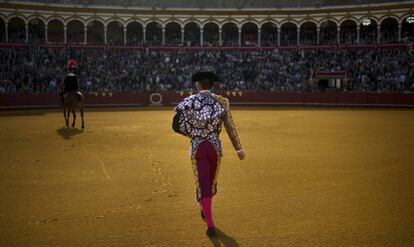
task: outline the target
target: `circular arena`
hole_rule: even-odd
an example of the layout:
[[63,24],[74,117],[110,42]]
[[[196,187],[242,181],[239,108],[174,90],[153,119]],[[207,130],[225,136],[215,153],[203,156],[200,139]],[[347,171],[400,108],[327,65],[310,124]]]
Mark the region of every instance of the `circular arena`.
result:
[[[414,157],[414,1],[361,0],[357,1],[317,0],[302,1],[236,0],[191,1],[181,0],[133,0],[113,1],[43,0],[0,2],[0,246],[362,246],[414,246]],[[201,181],[201,169],[189,157],[190,140],[174,132],[175,107],[185,99],[194,98],[206,91],[194,75],[207,70],[217,75],[211,91],[228,99],[234,127],[224,115],[221,137],[224,155],[218,165],[218,192],[212,203],[215,235],[209,235],[209,212],[197,197]],[[67,91],[68,77],[76,78],[76,91]],[[236,128],[242,148],[238,148],[232,132],[227,128]],[[239,161],[241,151],[246,157]]]

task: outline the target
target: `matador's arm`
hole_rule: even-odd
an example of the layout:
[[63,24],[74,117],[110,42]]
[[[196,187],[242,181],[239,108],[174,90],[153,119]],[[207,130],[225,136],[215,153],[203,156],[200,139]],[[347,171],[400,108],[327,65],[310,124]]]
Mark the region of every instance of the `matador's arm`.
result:
[[224,125],[227,133],[231,141],[234,148],[238,152],[242,150],[242,145],[241,145],[239,136],[235,125],[232,116],[231,112],[229,108],[229,103],[228,99],[227,99],[222,96],[218,95],[214,95],[214,97],[225,109]]

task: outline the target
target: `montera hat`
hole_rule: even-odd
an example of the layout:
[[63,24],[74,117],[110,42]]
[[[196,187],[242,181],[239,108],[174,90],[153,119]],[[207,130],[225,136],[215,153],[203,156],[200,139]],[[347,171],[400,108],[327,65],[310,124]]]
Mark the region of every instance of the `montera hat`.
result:
[[219,79],[217,75],[212,72],[208,71],[204,71],[202,72],[198,72],[194,74],[193,74],[191,78],[193,83],[207,80],[212,84],[219,81]]

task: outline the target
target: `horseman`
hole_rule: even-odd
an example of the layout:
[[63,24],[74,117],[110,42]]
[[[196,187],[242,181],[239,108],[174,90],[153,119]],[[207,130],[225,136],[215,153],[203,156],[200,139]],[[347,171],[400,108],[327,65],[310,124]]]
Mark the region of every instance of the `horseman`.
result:
[[69,59],[67,64],[67,68],[69,72],[66,76],[64,80],[61,85],[61,91],[60,95],[61,105],[63,105],[65,94],[69,93],[70,92],[77,92],[78,90],[78,79],[74,72],[77,66],[77,62],[73,59]]

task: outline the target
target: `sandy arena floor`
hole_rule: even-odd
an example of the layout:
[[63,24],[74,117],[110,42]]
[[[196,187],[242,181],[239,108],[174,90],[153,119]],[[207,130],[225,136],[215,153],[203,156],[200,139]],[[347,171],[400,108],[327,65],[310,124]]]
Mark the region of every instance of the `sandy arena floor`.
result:
[[172,111],[148,110],[137,111],[102,111],[86,112],[86,131],[63,128],[64,121],[61,112],[34,112],[0,113],[0,246],[255,246],[414,246],[414,110],[348,109],[292,109],[234,110],[233,114],[248,158],[244,162],[239,162],[224,131],[222,135],[225,151],[219,179],[219,195],[215,197],[213,211],[216,224],[220,230],[218,238],[208,239],[194,197],[194,179],[188,155],[189,141],[171,131]]

